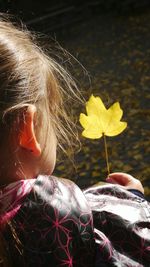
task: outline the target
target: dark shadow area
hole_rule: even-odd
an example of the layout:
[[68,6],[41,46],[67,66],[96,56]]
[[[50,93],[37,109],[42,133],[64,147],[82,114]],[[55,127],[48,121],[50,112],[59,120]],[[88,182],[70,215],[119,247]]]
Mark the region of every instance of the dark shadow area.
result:
[[138,12],[145,10],[150,7],[150,3],[149,0],[142,0],[144,1],[136,0],[127,0],[123,1],[115,0],[87,0],[89,1],[81,0],[83,1],[75,0],[67,0],[63,1],[59,0],[56,1],[52,0],[51,1],[47,0],[25,0],[0,0],[0,8],[1,12],[6,12],[11,13],[16,15],[26,23],[31,29],[41,31],[39,32],[51,33],[53,34],[56,30],[63,31],[66,26],[72,26],[72,24],[77,23],[81,21],[90,19],[92,17],[98,16],[104,14],[112,13],[117,14],[122,14]]

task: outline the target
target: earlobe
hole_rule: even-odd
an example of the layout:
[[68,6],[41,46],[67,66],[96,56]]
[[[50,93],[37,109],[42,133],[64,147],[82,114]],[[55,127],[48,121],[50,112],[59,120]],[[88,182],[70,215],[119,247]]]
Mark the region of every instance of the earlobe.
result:
[[32,153],[35,157],[39,157],[41,154],[41,149],[40,144],[39,144],[35,135],[34,126],[34,119],[36,111],[36,107],[35,106],[30,104],[27,108],[26,112],[25,113],[25,117],[23,121],[21,123],[21,128],[19,136],[19,141],[20,147],[27,150],[27,151]]

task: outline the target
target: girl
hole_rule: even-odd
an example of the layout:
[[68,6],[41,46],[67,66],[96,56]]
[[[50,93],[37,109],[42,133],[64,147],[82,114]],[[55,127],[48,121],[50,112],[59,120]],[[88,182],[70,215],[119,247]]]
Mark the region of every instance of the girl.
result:
[[[27,267],[68,266],[148,266],[149,258],[149,222],[148,203],[143,200],[143,188],[140,182],[128,175],[120,173],[109,176],[108,182],[121,184],[118,186],[114,185],[98,186],[88,189],[83,192],[71,181],[51,176],[55,165],[56,157],[56,147],[63,148],[70,140],[69,130],[73,131],[70,126],[68,117],[64,109],[63,99],[73,92],[75,85],[69,74],[51,58],[46,55],[37,45],[34,37],[26,30],[18,28],[13,24],[1,18],[0,23],[0,139],[0,228],[0,266]],[[133,253],[132,244],[132,234],[135,239],[135,245],[140,251]],[[117,228],[122,239],[113,233]],[[126,190],[132,188],[139,197]],[[146,245],[140,244],[141,240],[146,241]],[[118,265],[121,258],[123,265]],[[139,226],[133,227],[137,222]],[[124,215],[122,210],[124,207]]]

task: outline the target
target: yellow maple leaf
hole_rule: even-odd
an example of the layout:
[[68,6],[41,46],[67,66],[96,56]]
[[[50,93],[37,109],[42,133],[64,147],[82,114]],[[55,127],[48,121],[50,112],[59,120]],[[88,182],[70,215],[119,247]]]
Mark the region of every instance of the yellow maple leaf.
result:
[[106,109],[106,108],[100,97],[94,97],[92,94],[89,100],[86,104],[86,109],[87,115],[86,115],[82,113],[81,112],[79,120],[81,124],[84,129],[82,133],[83,136],[87,138],[93,139],[97,139],[102,137],[103,135],[108,136],[115,136],[119,134],[127,127],[127,123],[125,122],[120,121],[122,117],[123,113],[122,108],[121,110],[119,102],[114,103],[109,109]]

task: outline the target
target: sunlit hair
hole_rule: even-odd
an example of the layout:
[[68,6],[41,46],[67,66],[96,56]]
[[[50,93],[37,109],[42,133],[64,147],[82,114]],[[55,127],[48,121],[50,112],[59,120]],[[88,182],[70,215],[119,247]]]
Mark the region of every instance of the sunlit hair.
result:
[[[34,104],[37,109],[35,130],[36,129],[37,137],[40,128],[44,134],[42,138],[45,138],[45,148],[48,144],[49,138],[52,127],[56,135],[59,148],[65,151],[67,146],[72,144],[73,138],[77,139],[76,130],[74,124],[67,114],[65,105],[73,99],[80,100],[77,93],[78,92],[76,84],[67,71],[39,47],[37,40],[34,34],[31,34],[23,25],[18,26],[0,13],[0,134],[3,134],[3,126],[8,125],[11,130],[11,125],[17,117],[17,120],[29,104]],[[0,266],[9,266],[5,256],[4,243],[1,237],[0,240]]]
[[14,114],[17,114],[29,104],[34,104],[37,108],[37,116],[40,123],[40,127],[45,134],[45,144],[52,126],[57,137],[58,145],[61,149],[65,150],[66,146],[71,144],[73,135],[76,138],[74,125],[69,118],[63,104],[69,102],[73,96],[76,98],[77,87],[70,75],[61,65],[57,63],[55,59],[49,57],[37,44],[36,37],[32,34],[23,26],[17,27],[12,23],[1,16],[0,23],[0,116],[2,120],[7,122],[8,117],[10,122],[10,118],[14,118]]

